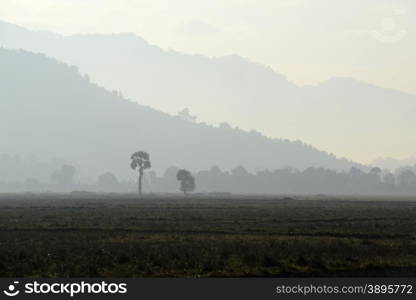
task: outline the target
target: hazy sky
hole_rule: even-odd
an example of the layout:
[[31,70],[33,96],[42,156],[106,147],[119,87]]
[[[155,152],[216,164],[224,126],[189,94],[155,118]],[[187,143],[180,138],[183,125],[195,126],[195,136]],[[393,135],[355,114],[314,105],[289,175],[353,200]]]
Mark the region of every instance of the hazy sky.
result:
[[396,88],[416,94],[416,56],[416,1],[410,0],[190,0],[0,0],[0,19],[38,30],[48,30],[64,34],[106,32],[135,32],[151,43],[159,46],[189,53],[198,53],[210,56],[220,56],[234,53],[267,65],[284,74],[291,80],[301,84],[315,83],[336,76],[346,76],[364,80],[385,87]]

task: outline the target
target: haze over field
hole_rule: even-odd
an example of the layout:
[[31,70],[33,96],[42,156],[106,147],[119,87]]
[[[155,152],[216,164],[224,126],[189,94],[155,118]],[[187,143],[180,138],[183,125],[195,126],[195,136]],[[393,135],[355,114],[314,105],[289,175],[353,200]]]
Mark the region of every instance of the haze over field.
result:
[[[124,178],[130,173],[125,163],[132,151],[145,148],[155,160],[154,170],[161,172],[168,167],[174,165],[196,170],[207,169],[215,165],[227,170],[241,165],[252,171],[290,167],[302,170],[311,167],[345,171],[354,166],[367,171],[373,166],[390,169],[414,165],[416,149],[415,129],[416,97],[413,81],[415,66],[412,54],[416,48],[414,15],[416,7],[412,1],[326,1],[239,1],[202,3],[183,0],[174,2],[130,0],[128,4],[115,1],[61,1],[39,0],[36,6],[28,0],[3,1],[0,10],[0,30],[1,92],[1,121],[6,131],[1,132],[1,153],[7,154],[1,163],[9,166],[15,154],[21,154],[30,162],[34,156],[45,158],[42,178],[47,178],[52,169],[65,162],[79,166],[85,176],[96,176],[109,170]],[[9,172],[9,178],[18,178],[25,164],[21,163],[16,172]]]

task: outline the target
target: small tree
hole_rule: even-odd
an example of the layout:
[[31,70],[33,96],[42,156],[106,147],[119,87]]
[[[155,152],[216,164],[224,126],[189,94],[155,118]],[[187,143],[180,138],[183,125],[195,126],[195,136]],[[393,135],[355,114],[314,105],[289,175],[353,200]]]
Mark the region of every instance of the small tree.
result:
[[381,175],[379,174],[383,171],[378,167],[374,167],[370,170],[370,174],[378,177]]
[[416,183],[416,176],[414,172],[412,170],[408,169],[404,169],[398,174],[397,179],[398,183],[402,186],[405,187],[409,187]]
[[196,122],[197,117],[190,114],[190,112],[189,108],[184,108],[184,109],[178,112],[177,116],[181,119],[185,121],[191,122],[194,123]]
[[151,167],[150,157],[148,153],[143,151],[139,151],[134,153],[133,153],[131,157],[131,167],[133,170],[137,170],[139,172],[138,183],[138,190],[140,196],[142,193],[142,179],[145,168],[146,169],[152,168]]
[[116,176],[113,174],[109,172],[106,173],[99,176],[97,181],[97,185],[101,191],[111,191],[113,192],[119,188],[119,182]]
[[55,184],[66,186],[72,185],[75,184],[74,178],[76,173],[76,168],[70,165],[65,165],[60,168],[62,169],[57,170],[53,173],[51,177],[51,181]]
[[184,169],[182,169],[178,171],[177,176],[176,176],[178,181],[180,181],[180,189],[184,194],[186,196],[188,192],[191,192],[195,190],[195,179],[192,174],[188,171]]

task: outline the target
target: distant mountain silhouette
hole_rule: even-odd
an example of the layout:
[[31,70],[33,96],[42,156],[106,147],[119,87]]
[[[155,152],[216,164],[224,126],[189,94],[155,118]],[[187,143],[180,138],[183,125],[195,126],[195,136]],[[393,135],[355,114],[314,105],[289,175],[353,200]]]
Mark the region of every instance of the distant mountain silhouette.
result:
[[251,170],[289,166],[302,169],[311,166],[320,166],[332,169],[348,169],[352,166],[363,167],[343,159],[337,159],[334,155],[323,152],[299,141],[293,142],[287,140],[271,139],[256,132],[247,132],[233,128],[225,123],[218,127],[186,121],[124,99],[118,92],[110,92],[89,82],[88,78],[81,76],[76,67],[71,67],[40,54],[35,54],[20,50],[8,50],[0,47],[0,127],[5,129],[0,131],[0,153],[21,154],[33,154],[44,158],[59,157],[82,168],[85,176],[96,176],[108,170],[124,177],[132,174],[129,168],[129,157],[134,151],[145,150],[151,154],[153,169],[161,171],[169,166],[174,165],[193,170],[208,169],[215,164],[226,170],[241,165]]
[[410,139],[416,126],[416,97],[402,92],[380,88],[350,78],[335,78],[315,86],[300,87],[290,82],[282,75],[269,68],[249,61],[236,55],[217,58],[211,58],[199,55],[189,55],[153,46],[134,34],[129,33],[62,36],[46,32],[33,32],[11,24],[0,23],[0,45],[10,48],[20,48],[43,53],[71,65],[78,65],[82,74],[88,74],[92,81],[111,90],[120,90],[126,97],[145,105],[173,114],[186,107],[201,120],[217,125],[223,120],[247,130],[254,128],[268,136],[302,140],[342,155],[364,155],[370,159],[381,156],[390,156],[400,153],[410,156],[409,151],[416,152],[416,139]]

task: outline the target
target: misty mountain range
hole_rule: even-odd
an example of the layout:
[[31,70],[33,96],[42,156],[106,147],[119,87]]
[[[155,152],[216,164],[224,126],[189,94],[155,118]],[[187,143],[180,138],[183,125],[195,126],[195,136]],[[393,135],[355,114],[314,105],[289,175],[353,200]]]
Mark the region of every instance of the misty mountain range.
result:
[[[366,142],[371,143],[375,137],[395,130],[408,131],[414,121],[411,116],[415,108],[415,97],[395,91],[382,89],[349,79],[334,79],[315,87],[298,87],[271,69],[251,62],[237,56],[217,58],[183,54],[173,51],[165,51],[132,34],[61,36],[45,32],[32,32],[17,26],[0,22],[0,45],[13,49],[19,48],[43,53],[56,59],[23,51],[0,49],[0,82],[3,87],[0,91],[0,123],[7,131],[1,133],[0,153],[34,154],[43,157],[58,157],[83,167],[86,176],[97,176],[100,172],[111,171],[124,177],[129,175],[128,158],[131,153],[140,149],[150,151],[156,171],[161,171],[172,164],[194,170],[207,169],[214,165],[227,169],[242,165],[249,170],[270,169],[288,166],[301,169],[314,166],[344,171],[352,166],[365,167],[319,150],[302,142],[268,138],[255,131],[245,131],[223,123],[218,127],[184,120],[154,109],[163,106],[170,113],[187,106],[202,119],[220,123],[225,120],[234,125],[251,118],[256,127],[267,133],[266,125],[273,121],[278,129],[273,134],[278,136],[297,135],[298,137],[320,135],[339,140],[341,147],[359,135]],[[106,89],[118,90],[140,104],[128,100],[119,92],[110,92]],[[399,146],[404,142],[400,139],[388,143]],[[334,137],[328,129],[340,130]],[[255,115],[262,116],[261,120],[254,120]],[[58,61],[80,67],[70,67]],[[98,87],[93,81],[106,88]],[[313,111],[321,111],[318,116]]]
[[117,92],[110,92],[92,83],[85,77],[81,76],[75,67],[71,67],[40,54],[35,54],[21,50],[0,49],[0,80],[2,87],[0,91],[0,127],[8,129],[0,131],[0,148],[2,153],[33,154],[40,157],[58,157],[77,165],[87,176],[96,176],[110,170],[121,177],[132,176],[132,172],[129,168],[129,158],[132,152],[142,149],[150,152],[154,170],[161,171],[173,165],[193,170],[208,169],[215,164],[226,170],[241,165],[251,170],[288,166],[300,169],[313,165],[334,169],[347,169],[356,164],[346,160],[338,159],[333,155],[318,150],[299,141],[295,142],[268,138],[256,132],[246,132],[223,124],[219,127],[187,121],[158,111],[125,99]]
[[416,149],[416,139],[411,139],[415,125],[416,97],[402,92],[380,88],[356,80],[345,78],[334,78],[316,86],[297,86],[272,69],[252,62],[236,55],[214,58],[198,55],[189,55],[170,50],[164,50],[131,33],[63,36],[47,32],[34,32],[15,25],[0,22],[0,45],[14,49],[19,48],[48,55],[68,64],[78,66],[82,75],[87,74],[92,81],[107,89],[121,91],[125,97],[144,105],[173,114],[186,107],[201,120],[215,125],[224,121],[248,131],[255,129],[267,136],[302,141],[341,156],[348,156],[350,152],[375,159],[388,153],[404,153],[404,149]]

